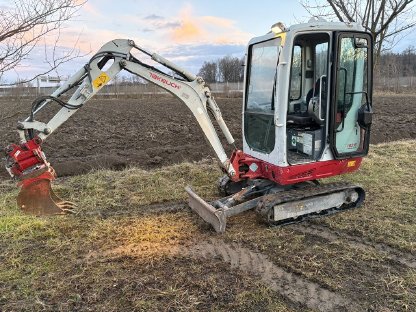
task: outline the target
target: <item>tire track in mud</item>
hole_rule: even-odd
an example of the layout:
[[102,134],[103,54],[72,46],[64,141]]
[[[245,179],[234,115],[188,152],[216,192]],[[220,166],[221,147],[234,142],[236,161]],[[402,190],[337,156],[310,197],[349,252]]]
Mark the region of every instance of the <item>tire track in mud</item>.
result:
[[127,207],[122,205],[123,209],[117,210],[113,209],[109,210],[95,211],[89,211],[84,214],[88,215],[99,215],[102,217],[115,217],[120,216],[124,217],[141,215],[148,214],[172,213],[184,210],[188,207],[185,201],[173,201],[168,203],[164,202],[147,204],[136,206],[131,206]]
[[391,247],[385,244],[381,243],[377,243],[373,242],[368,239],[361,237],[354,236],[331,229],[325,226],[318,225],[312,224],[298,224],[292,227],[293,230],[301,233],[309,235],[317,236],[329,241],[335,241],[341,239],[354,247],[364,250],[371,248],[381,253],[390,259],[405,266],[409,268],[416,269],[416,256],[409,253],[406,253]]
[[266,255],[254,252],[248,249],[235,244],[229,244],[216,240],[212,239],[183,249],[179,252],[193,257],[209,259],[210,258],[218,258],[230,264],[232,268],[238,269],[258,275],[263,283],[292,302],[320,311],[359,311],[362,307],[344,297],[302,277],[290,272],[284,270],[270,261]]

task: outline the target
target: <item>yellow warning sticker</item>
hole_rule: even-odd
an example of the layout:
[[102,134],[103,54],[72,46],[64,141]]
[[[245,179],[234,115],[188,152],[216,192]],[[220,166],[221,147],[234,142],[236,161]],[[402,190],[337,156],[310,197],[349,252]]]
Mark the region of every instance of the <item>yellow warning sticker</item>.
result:
[[96,89],[100,88],[106,84],[110,79],[110,77],[104,72],[103,72],[93,81],[93,85]]
[[284,32],[285,33],[281,33],[276,36],[276,37],[280,37],[281,39],[281,46],[284,46],[285,44],[286,37],[286,33]]
[[347,166],[348,167],[355,167],[356,163],[356,161],[348,161]]

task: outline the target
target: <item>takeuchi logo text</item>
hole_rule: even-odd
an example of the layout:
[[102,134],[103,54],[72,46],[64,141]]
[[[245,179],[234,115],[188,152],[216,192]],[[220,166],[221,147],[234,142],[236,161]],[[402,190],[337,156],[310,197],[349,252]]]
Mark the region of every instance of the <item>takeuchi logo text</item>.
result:
[[181,86],[176,84],[177,83],[168,80],[156,74],[149,72],[151,78],[155,80],[159,81],[164,84],[178,90],[182,87]]

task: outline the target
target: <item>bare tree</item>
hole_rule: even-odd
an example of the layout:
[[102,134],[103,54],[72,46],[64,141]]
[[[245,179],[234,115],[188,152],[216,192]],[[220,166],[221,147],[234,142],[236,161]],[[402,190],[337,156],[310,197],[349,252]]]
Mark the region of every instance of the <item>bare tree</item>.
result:
[[220,78],[219,80],[223,82],[235,82],[242,81],[243,77],[243,61],[237,57],[226,56],[218,60],[218,73]]
[[59,42],[60,30],[65,22],[72,18],[78,10],[85,2],[84,0],[13,0],[13,6],[1,5],[0,8],[0,80],[4,73],[13,69],[24,61],[34,49],[41,44],[42,40],[48,35],[56,35],[50,47],[45,41],[45,58],[49,65],[49,69],[34,77],[29,78],[25,81],[30,81],[41,75],[48,73],[57,68],[61,64],[80,55],[75,47],[63,53],[58,53],[57,49]]
[[205,61],[199,71],[198,76],[201,76],[205,81],[209,83],[213,83],[217,81],[218,69],[217,63],[215,62],[207,62]]
[[312,16],[332,19],[335,18],[342,22],[356,22],[360,23],[373,34],[375,41],[375,63],[377,64],[383,51],[391,49],[397,42],[400,37],[405,31],[410,29],[416,25],[416,19],[414,15],[414,7],[413,0],[327,0],[323,1],[317,0],[312,1],[308,0],[302,0],[301,2],[304,7]]

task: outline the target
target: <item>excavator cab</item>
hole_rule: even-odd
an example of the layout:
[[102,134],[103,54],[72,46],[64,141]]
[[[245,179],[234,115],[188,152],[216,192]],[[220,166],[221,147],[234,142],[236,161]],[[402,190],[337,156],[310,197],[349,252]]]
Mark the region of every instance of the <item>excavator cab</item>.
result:
[[371,105],[372,91],[371,87],[372,71],[372,39],[369,34],[359,29],[345,30],[345,24],[333,23],[298,24],[285,31],[279,30],[254,39],[250,43],[247,51],[246,82],[244,98],[243,131],[244,144],[243,149],[245,153],[274,165],[285,167],[324,161],[366,156],[368,151],[372,109]]

